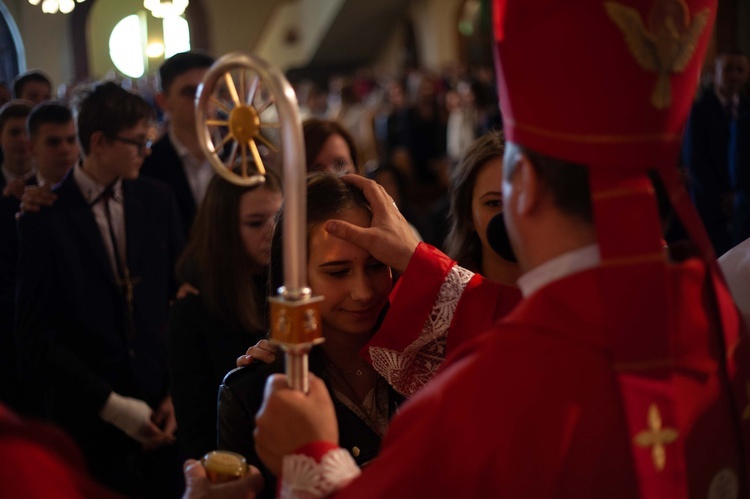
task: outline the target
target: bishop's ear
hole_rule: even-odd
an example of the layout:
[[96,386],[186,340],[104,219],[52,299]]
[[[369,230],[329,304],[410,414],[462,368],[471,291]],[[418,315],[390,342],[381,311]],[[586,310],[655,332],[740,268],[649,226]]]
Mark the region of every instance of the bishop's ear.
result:
[[543,193],[541,180],[537,170],[528,156],[519,151],[515,167],[515,172],[511,180],[516,197],[516,209],[519,215],[526,215],[530,214],[538,207]]
[[521,216],[530,214],[538,207],[543,195],[543,183],[538,171],[527,154],[516,143],[506,142],[503,164],[503,201],[505,210],[512,210],[516,215]]

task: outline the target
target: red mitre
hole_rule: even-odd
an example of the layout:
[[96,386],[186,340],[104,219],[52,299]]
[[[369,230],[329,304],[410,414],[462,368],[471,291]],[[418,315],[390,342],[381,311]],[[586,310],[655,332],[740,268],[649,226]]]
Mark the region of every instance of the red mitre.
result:
[[599,245],[603,259],[655,258],[661,247],[661,227],[654,202],[651,182],[644,174],[649,169],[659,170],[678,216],[696,244],[702,249],[710,265],[715,266],[715,256],[705,231],[685,192],[677,167],[683,128],[693,100],[715,16],[716,0],[495,0],[494,11],[498,82],[506,139],[545,155],[589,167]]
[[[702,248],[710,265],[715,266],[715,256],[676,169],[684,124],[691,107],[715,15],[716,0],[495,0],[493,17],[496,42],[498,84],[506,139],[544,155],[589,167],[595,221],[602,262],[606,265],[650,261],[660,265],[664,262],[661,226],[651,182],[645,173],[651,168],[659,171],[677,213],[696,244]],[[662,304],[655,297],[651,301],[655,314]]]
[[499,60],[497,69],[506,138],[542,154],[591,167],[603,167],[623,170],[674,167],[677,162],[683,127],[693,99],[714,19],[716,0],[499,0],[495,2],[494,20]]

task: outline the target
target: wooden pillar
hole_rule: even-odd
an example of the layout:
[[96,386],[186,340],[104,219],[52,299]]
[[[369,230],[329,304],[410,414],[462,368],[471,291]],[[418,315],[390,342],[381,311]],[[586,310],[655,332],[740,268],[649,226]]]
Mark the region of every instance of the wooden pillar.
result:
[[87,35],[87,22],[89,11],[96,0],[89,0],[82,3],[77,3],[75,8],[70,16],[70,23],[74,64],[73,73],[76,81],[83,81],[89,78],[89,73]]

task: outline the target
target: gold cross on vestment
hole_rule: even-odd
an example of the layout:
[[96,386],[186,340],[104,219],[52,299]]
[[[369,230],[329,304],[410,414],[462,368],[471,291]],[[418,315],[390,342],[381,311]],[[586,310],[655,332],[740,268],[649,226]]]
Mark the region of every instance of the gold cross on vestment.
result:
[[661,415],[656,404],[650,404],[647,415],[648,429],[640,432],[633,438],[633,442],[640,447],[651,447],[652,460],[657,471],[661,471],[665,468],[666,458],[665,445],[672,443],[677,440],[679,433],[676,429],[670,428],[662,428],[662,420]]

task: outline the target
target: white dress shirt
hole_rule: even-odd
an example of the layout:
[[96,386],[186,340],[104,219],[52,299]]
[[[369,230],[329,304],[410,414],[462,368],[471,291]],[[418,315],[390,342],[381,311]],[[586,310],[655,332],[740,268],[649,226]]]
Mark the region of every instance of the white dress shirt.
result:
[[[99,198],[106,187],[88,175],[83,169],[80,162],[74,168],[73,175],[76,183],[85,200],[90,206],[98,227],[113,270],[113,274],[119,278],[118,267],[116,262],[108,225],[111,223],[122,265],[126,265],[126,235],[124,213],[124,201],[122,189],[122,180],[118,179],[113,187],[114,196],[107,201]],[[110,210],[111,221],[108,221],[104,203],[107,202]]]
[[727,252],[718,259],[718,263],[724,275],[730,292],[735,302],[741,313],[747,327],[750,327],[750,239],[747,239]]
[[[35,175],[38,187],[39,186],[41,186],[49,184],[49,183],[38,171]],[[52,187],[52,185],[49,186]]]
[[18,175],[13,172],[7,168],[4,163],[0,166],[0,170],[7,183],[18,178],[25,180],[29,178],[35,174],[36,169],[32,167],[31,170],[23,175]]
[[200,204],[206,192],[208,185],[215,172],[208,161],[196,159],[182,143],[178,139],[170,126],[168,136],[180,159],[194,199],[196,206]]
[[600,265],[601,259],[598,245],[593,244],[568,252],[567,252],[548,261],[527,272],[520,276],[517,283],[524,297],[525,298],[547,285],[555,281],[571,275]]
[[719,89],[714,88],[715,95],[716,95],[720,103],[725,110],[728,109],[730,110],[731,117],[734,121],[738,118],[740,99],[739,93],[733,95],[731,99],[726,98],[717,90]]

